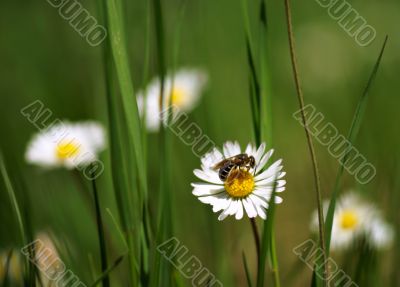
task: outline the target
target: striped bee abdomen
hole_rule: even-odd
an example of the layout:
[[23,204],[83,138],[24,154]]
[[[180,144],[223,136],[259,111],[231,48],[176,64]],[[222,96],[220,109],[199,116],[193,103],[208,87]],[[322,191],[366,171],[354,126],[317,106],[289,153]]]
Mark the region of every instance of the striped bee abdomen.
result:
[[219,172],[219,176],[220,180],[224,182],[226,180],[230,173],[232,169],[236,166],[235,164],[231,162],[227,162],[224,166],[220,168]]

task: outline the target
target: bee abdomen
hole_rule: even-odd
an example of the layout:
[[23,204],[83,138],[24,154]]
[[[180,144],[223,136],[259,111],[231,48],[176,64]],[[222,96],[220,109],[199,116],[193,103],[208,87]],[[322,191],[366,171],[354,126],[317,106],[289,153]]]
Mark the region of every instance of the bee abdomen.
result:
[[235,164],[232,163],[228,163],[224,165],[219,171],[219,177],[221,180],[222,181],[226,181],[227,177],[229,176],[230,172],[235,165]]

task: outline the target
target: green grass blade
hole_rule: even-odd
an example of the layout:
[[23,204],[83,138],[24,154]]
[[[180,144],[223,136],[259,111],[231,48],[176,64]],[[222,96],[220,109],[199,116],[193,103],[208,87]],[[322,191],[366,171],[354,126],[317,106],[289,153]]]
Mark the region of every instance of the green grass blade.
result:
[[[121,222],[126,243],[129,249],[128,258],[130,270],[129,274],[131,285],[138,285],[139,279],[139,270],[138,266],[140,259],[140,241],[138,240],[140,229],[140,197],[136,189],[135,162],[130,146],[129,138],[123,110],[121,100],[116,91],[117,87],[117,82],[114,72],[114,63],[110,41],[103,44],[103,62],[105,75],[107,106],[109,125],[109,136],[111,168],[112,179],[115,197],[117,203],[119,219]],[[104,23],[108,29],[108,18],[105,14],[107,7],[105,2],[101,0],[103,2],[99,6],[102,11],[101,15]]]
[[273,234],[273,230],[275,211],[276,203],[275,205],[276,185],[276,180],[275,182],[270,201],[269,200],[268,214],[267,212],[268,218],[264,221],[264,225],[263,232],[261,238],[261,246],[258,265],[257,278],[257,287],[263,287],[264,285],[267,257],[270,252],[271,243],[271,239]]
[[[100,252],[101,262],[101,269],[104,275],[108,268],[107,257],[107,250],[105,238],[103,222],[102,217],[101,210],[96,181],[94,178],[94,175],[92,175],[92,189],[94,198],[96,217],[98,235]],[[110,281],[108,276],[108,272],[102,279],[102,286],[105,287],[109,287],[110,285]]]
[[[298,64],[297,63],[297,56],[296,52],[292,20],[292,14],[290,0],[284,0],[287,30],[290,56],[297,97],[299,103],[299,107],[301,111],[302,124],[304,127],[309,152],[312,165],[316,198],[318,217],[319,241],[319,245],[323,252],[322,260],[323,264],[323,278],[326,279],[329,275],[329,271],[326,262],[327,253],[326,253],[324,216],[323,211],[321,186],[318,163],[312,137],[309,130],[304,109],[305,104],[303,92],[301,87]],[[323,280],[322,279],[317,282],[323,283],[324,286],[327,286],[327,280]]]
[[140,193],[142,196],[142,202],[147,200],[147,172],[145,167],[143,149],[141,135],[141,127],[137,104],[135,99],[133,85],[129,66],[129,62],[123,35],[123,15],[119,11],[118,7],[122,7],[121,0],[104,0],[106,9],[110,46],[114,62],[121,95],[121,99],[122,105],[127,122],[129,140],[133,147],[137,171],[139,178]]
[[244,252],[242,252],[242,259],[245,272],[247,283],[248,287],[252,287],[251,277],[247,262],[246,257]]
[[[366,86],[358,102],[353,118],[349,132],[347,138],[351,145],[353,145],[357,136],[362,122],[371,88],[378,71],[388,38],[387,36],[386,36],[378,57],[368,81]],[[345,164],[341,164],[338,171],[328,210],[325,222],[326,230],[326,242],[327,254],[329,254],[329,250],[333,223],[334,212],[336,204],[336,200],[339,192],[340,182],[344,169]],[[345,153],[343,162],[345,163],[350,150]]]
[[274,225],[274,221],[272,224],[270,235],[271,235],[270,242],[270,255],[272,272],[273,276],[274,284],[275,287],[280,287],[280,278],[278,261],[277,256],[276,247],[275,232]]
[[122,261],[126,255],[127,254],[125,254],[120,256],[107,268],[91,286],[92,287],[93,287],[97,286],[100,282],[104,281],[104,279],[109,277],[109,275],[115,268],[119,266],[119,265]]
[[260,120],[260,115],[259,111],[260,103],[260,88],[255,61],[254,48],[255,44],[254,44],[252,35],[251,30],[249,17],[248,13],[247,0],[242,0],[243,22],[244,20],[246,46],[247,60],[250,74],[249,77],[249,91],[251,111],[253,126],[254,134],[256,141],[257,146],[261,142],[260,133],[260,126],[259,128]]
[[120,238],[123,243],[125,248],[129,249],[128,244],[125,237],[120,225],[118,223],[115,217],[112,213],[110,209],[108,208],[106,208],[106,211],[109,215],[115,227],[118,232],[118,234]]
[[[21,238],[21,243],[24,247],[29,244],[30,239],[28,236],[28,231],[30,231],[30,228],[27,228],[25,220],[27,216],[26,211],[24,218],[22,215],[20,204],[16,196],[15,190],[10,178],[7,170],[5,164],[4,158],[2,153],[0,150],[0,171],[8,194],[17,219],[17,223]],[[29,286],[35,286],[36,283],[35,278],[35,266],[29,260],[28,256],[26,256],[25,259],[26,273],[24,277],[25,283]],[[30,254],[29,257],[34,258],[33,250],[30,250]]]
[[[158,204],[159,205],[158,210],[159,210],[157,224],[156,245],[161,242],[166,238],[168,233],[172,230],[171,225],[171,220],[169,216],[169,196],[167,195],[168,183],[168,173],[167,166],[168,156],[167,152],[168,139],[166,134],[167,132],[163,124],[161,123],[159,136],[160,142],[160,187],[159,185],[160,198]],[[166,74],[163,21],[162,6],[160,0],[152,0],[156,39],[156,49],[158,74],[160,82],[159,100],[160,110],[162,110],[162,104],[164,101],[164,82]],[[163,261],[159,252],[155,251],[153,258],[152,268],[150,282],[150,286],[156,287],[162,282],[167,286],[171,285],[170,269],[169,262]]]
[[25,245],[29,242],[27,242],[26,230],[20,208],[20,206],[16,197],[15,191],[7,171],[2,153],[0,151],[0,171],[7,191],[16,216],[21,238],[21,243]]
[[267,31],[267,21],[266,2],[265,0],[261,0],[259,9],[260,15],[259,20],[261,28],[260,31],[259,43],[260,63],[260,95],[259,110],[260,118],[260,135],[261,141],[266,142],[268,146],[272,146],[272,97],[269,70],[268,54]]

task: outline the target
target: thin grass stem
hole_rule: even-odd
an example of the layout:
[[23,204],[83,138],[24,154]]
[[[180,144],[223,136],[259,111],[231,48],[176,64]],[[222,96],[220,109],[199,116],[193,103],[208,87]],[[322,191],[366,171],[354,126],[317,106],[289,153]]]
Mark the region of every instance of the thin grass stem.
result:
[[[304,111],[304,98],[300,83],[299,74],[297,63],[297,58],[295,48],[293,29],[290,0],[284,0],[285,4],[285,9],[287,25],[287,29],[290,49],[290,54],[291,60],[297,95],[301,112],[301,116],[307,140],[308,148],[309,150],[313,168],[314,180],[316,195],[318,214],[319,230],[319,234],[320,246],[323,251],[323,262],[325,262],[327,256],[326,251],[324,229],[324,222],[322,202],[322,197],[320,183],[319,170],[315,152],[313,143],[312,138],[310,134],[308,129],[308,125]],[[324,267],[324,272],[323,276],[324,280],[324,287],[327,283],[325,279],[329,277],[327,265],[323,263]]]
[[[101,269],[103,274],[107,272],[108,267],[107,260],[107,254],[105,238],[103,223],[101,212],[100,203],[98,195],[98,192],[95,179],[94,174],[92,174],[92,180],[91,180],[95,206],[96,216],[97,227],[99,243],[101,262]],[[102,278],[102,283],[103,287],[108,287],[110,286],[110,282],[109,278],[108,273]]]

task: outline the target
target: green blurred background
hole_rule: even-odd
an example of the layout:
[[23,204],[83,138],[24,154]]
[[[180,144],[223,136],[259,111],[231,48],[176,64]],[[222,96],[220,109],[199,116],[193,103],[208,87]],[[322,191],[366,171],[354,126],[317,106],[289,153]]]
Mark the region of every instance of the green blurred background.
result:
[[[53,113],[53,117],[72,121],[95,119],[107,125],[105,85],[100,47],[90,47],[46,0],[2,0],[0,4],[0,82],[1,146],[13,180],[24,187],[18,197],[30,209],[29,220],[33,231],[51,231],[63,247],[63,257],[84,282],[91,282],[90,256],[98,261],[96,227],[92,219],[90,203],[69,172],[64,170],[44,171],[24,163],[24,154],[27,143],[36,130],[20,113],[21,108],[36,100],[41,100]],[[383,210],[391,223],[399,224],[398,203],[399,150],[400,136],[399,92],[400,40],[398,27],[400,23],[400,3],[395,0],[355,0],[350,3],[378,32],[375,40],[369,47],[359,47],[317,2],[312,1],[293,1],[294,26],[301,76],[306,102],[314,104],[342,133],[346,135],[357,102],[367,81],[385,36],[389,35],[388,45],[370,98],[356,147],[377,168],[377,175],[369,185],[359,186],[352,176],[345,174],[343,190],[359,188]],[[209,73],[209,84],[200,104],[190,116],[216,144],[236,139],[243,145],[253,140],[248,89],[248,72],[241,2],[237,0],[186,1],[177,66],[202,68]],[[289,278],[294,265],[299,261],[291,250],[309,237],[310,215],[316,206],[311,167],[303,129],[291,116],[298,108],[289,56],[283,1],[268,1],[268,52],[273,103],[273,144],[276,158],[283,158],[286,172],[287,188],[283,195],[284,203],[279,206],[276,221],[277,249],[283,286],[303,286],[309,282],[311,271],[304,267],[302,274],[293,280]],[[256,270],[252,235],[247,219],[238,222],[231,218],[219,223],[209,207],[202,204],[191,193],[190,183],[196,180],[191,171],[199,166],[199,161],[189,147],[174,138],[173,177],[174,226],[176,236],[195,255],[227,286],[244,286],[245,280],[240,254],[245,251],[252,270]],[[143,76],[147,4],[145,0],[125,1],[126,25],[130,63],[135,91],[144,87]],[[0,250],[19,246],[19,233],[8,195],[0,184]],[[168,66],[171,67],[177,24],[183,0],[163,1]],[[339,163],[320,145],[316,143],[324,197],[329,197]],[[150,197],[153,202],[157,202],[159,165],[157,135],[152,134],[148,140]],[[381,254],[382,286],[392,286],[396,266],[392,263],[399,258],[399,243],[396,247]],[[101,157],[107,167],[99,182],[102,204],[116,214],[110,179],[109,156],[105,151]],[[152,23],[150,74],[156,75],[154,27]],[[113,236],[114,258],[123,251],[119,237]],[[82,1],[83,6],[96,16],[98,12],[95,1]],[[253,24],[257,21],[258,1],[249,1]],[[115,230],[108,214],[104,213],[109,229]],[[124,265],[115,274],[123,274]]]

